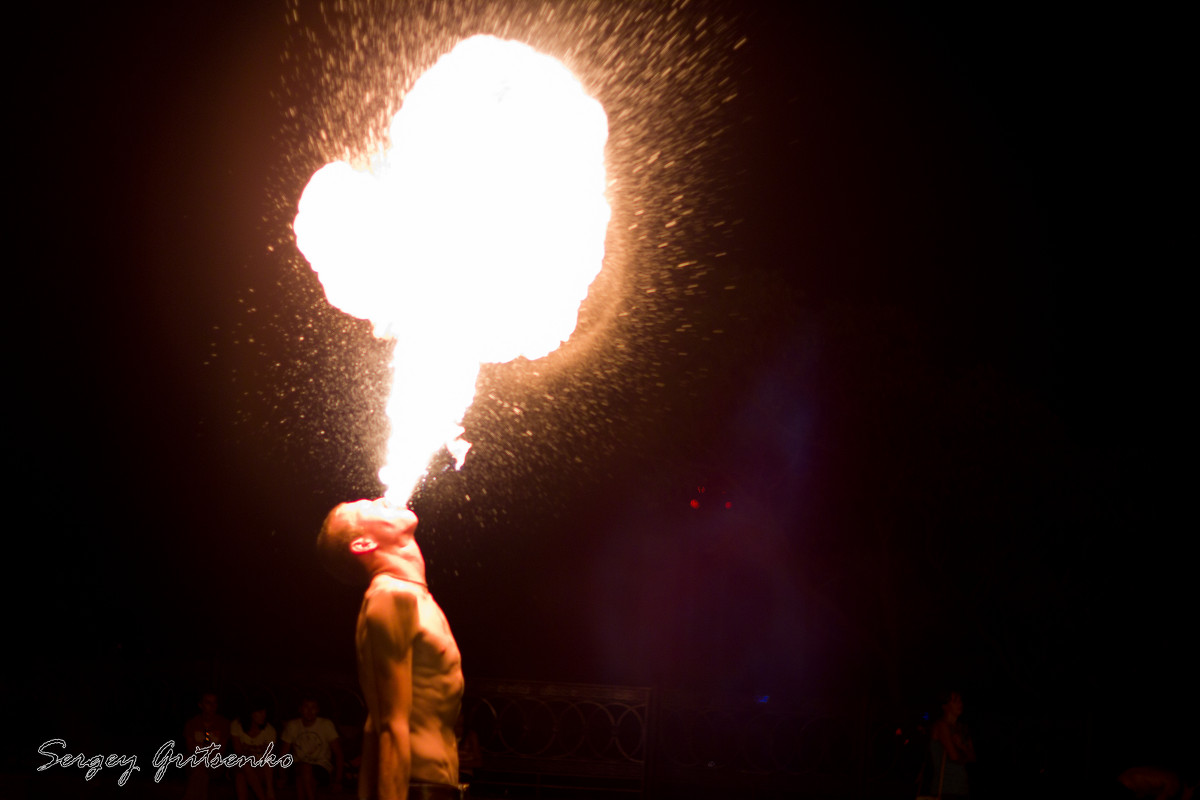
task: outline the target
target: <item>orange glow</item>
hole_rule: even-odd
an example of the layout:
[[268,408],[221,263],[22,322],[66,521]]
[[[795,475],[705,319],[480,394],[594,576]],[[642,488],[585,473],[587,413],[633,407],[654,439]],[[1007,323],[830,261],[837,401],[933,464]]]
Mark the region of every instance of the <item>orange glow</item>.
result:
[[480,363],[541,358],[556,349],[575,329],[579,306],[601,267],[610,209],[605,198],[604,150],[608,132],[605,112],[561,62],[517,42],[479,35],[462,41],[417,80],[390,125],[390,145],[361,170],[339,160],[317,170],[303,193],[294,226],[298,246],[320,278],[328,300],[348,314],[372,321],[376,337],[395,339],[392,391],[387,408],[392,431],[380,477],[392,501],[404,502],[440,446],[448,445],[461,465],[470,445],[462,439],[461,419],[473,399]]

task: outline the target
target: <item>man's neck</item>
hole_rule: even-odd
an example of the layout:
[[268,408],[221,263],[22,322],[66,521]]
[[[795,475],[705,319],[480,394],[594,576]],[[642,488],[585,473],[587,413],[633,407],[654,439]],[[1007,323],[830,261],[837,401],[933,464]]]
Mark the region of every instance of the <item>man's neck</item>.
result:
[[424,561],[414,541],[406,547],[379,554],[373,578],[384,575],[427,588]]
[[424,574],[416,575],[390,568],[382,570],[376,574],[376,577],[384,576],[394,579],[417,585],[427,589],[427,584],[424,579]]

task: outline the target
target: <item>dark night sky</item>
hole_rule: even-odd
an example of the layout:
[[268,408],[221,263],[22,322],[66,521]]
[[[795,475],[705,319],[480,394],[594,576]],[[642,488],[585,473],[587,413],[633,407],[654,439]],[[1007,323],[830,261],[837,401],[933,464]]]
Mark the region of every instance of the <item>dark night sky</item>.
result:
[[[728,333],[657,370],[668,391],[641,398],[636,380],[597,389],[613,422],[566,467],[536,461],[526,474],[449,476],[420,505],[431,583],[456,629],[469,674],[677,686],[782,696],[863,691],[911,703],[946,681],[970,686],[983,705],[1159,725],[1195,718],[1196,692],[1180,655],[1194,611],[1177,508],[1182,478],[1169,454],[1186,451],[1172,387],[1181,323],[1159,300],[1163,255],[1143,239],[1148,207],[1163,199],[1144,183],[1159,158],[1140,123],[1155,119],[1142,74],[1155,68],[1138,21],[1033,14],[1015,7],[829,4],[745,12],[731,152],[707,177],[744,222],[719,279],[739,287],[691,316]],[[10,259],[18,402],[7,459],[19,482],[9,498],[19,556],[8,559],[19,643],[35,671],[80,659],[227,658],[307,650],[315,662],[345,665],[356,597],[325,579],[308,548],[326,509],[362,490],[369,456],[272,422],[264,404],[283,374],[264,365],[294,357],[287,332],[295,296],[261,221],[279,164],[279,57],[287,34],[274,4],[202,3],[125,19],[99,8],[38,21],[46,49],[20,74],[16,195],[22,206],[12,237],[28,245]],[[489,428],[486,408],[475,420],[488,447],[526,452],[514,428]],[[352,379],[379,369],[322,368],[329,390],[355,397]],[[495,391],[520,393],[501,370]],[[591,404],[576,413],[588,423],[603,417]]]

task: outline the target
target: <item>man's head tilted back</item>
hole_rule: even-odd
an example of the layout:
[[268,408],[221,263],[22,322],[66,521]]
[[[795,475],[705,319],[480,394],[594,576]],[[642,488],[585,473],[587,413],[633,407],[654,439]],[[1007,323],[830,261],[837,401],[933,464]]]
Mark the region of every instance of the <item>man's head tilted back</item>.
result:
[[326,517],[317,540],[317,546],[323,555],[326,566],[342,582],[360,584],[374,572],[380,556],[399,555],[400,551],[415,545],[414,535],[418,522],[416,515],[406,507],[394,505],[382,498],[338,504]]

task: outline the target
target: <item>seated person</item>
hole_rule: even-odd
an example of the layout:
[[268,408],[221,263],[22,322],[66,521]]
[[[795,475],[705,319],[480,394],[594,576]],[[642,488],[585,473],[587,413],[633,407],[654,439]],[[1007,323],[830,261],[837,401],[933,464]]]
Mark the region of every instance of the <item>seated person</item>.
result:
[[[276,739],[276,730],[267,720],[267,703],[261,700],[253,700],[250,705],[250,711],[230,724],[230,734],[234,751],[238,755],[261,758],[269,745],[273,745]],[[275,797],[271,765],[257,767],[247,764],[238,769],[235,778],[235,784],[238,800],[248,800],[251,792],[256,800],[270,800]]]
[[[282,755],[293,754],[296,761],[297,773],[297,797],[301,800],[315,800],[317,785],[329,785],[331,772],[333,785],[340,790],[343,773],[343,754],[336,729],[331,720],[318,716],[319,704],[315,699],[305,698],[301,704],[301,717],[288,722],[285,726],[281,738],[283,745]],[[336,760],[336,767],[331,760],[331,754]]]

